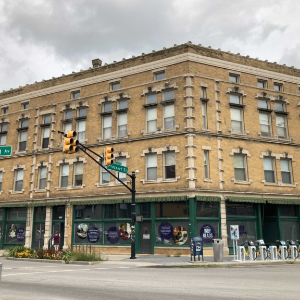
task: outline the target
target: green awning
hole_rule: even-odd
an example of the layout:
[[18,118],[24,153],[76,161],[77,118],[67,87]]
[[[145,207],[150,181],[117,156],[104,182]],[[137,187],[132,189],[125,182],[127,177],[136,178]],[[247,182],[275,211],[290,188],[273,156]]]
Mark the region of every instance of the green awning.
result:
[[0,203],[0,208],[7,208],[22,207],[28,207],[28,203],[14,203],[4,204]]
[[28,207],[36,207],[53,206],[62,206],[67,204],[67,201],[50,201],[52,202],[48,201],[50,202],[35,202],[29,203]]
[[227,200],[230,202],[238,202],[255,203],[266,203],[266,199],[264,198],[248,197],[241,197],[227,196]]
[[196,196],[196,201],[211,202],[220,202],[221,198],[222,197],[214,196]]
[[187,196],[168,196],[164,197],[152,197],[136,198],[136,202],[138,203],[151,202],[170,202],[183,201],[187,201]]
[[279,198],[266,198],[267,203],[271,204],[275,204],[290,205],[300,205],[300,199],[293,199],[289,198],[291,199],[282,198],[278,199]]

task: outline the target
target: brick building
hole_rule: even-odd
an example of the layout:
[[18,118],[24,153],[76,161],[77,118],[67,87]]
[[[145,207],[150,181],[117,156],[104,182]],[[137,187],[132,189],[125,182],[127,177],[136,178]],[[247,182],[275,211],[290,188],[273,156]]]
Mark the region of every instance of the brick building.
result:
[[[189,251],[190,236],[200,236],[204,238],[206,253],[210,251],[212,238],[222,238],[227,250],[231,245],[227,232],[230,224],[239,224],[240,241],[262,238],[269,243],[277,239],[299,239],[300,206],[299,191],[300,169],[296,167],[300,160],[299,112],[300,94],[300,70],[289,67],[187,43],[103,66],[100,60],[93,60],[93,67],[87,70],[21,87],[0,93],[0,145],[12,145],[12,157],[0,156],[0,250],[20,243],[36,248],[45,247],[54,232],[59,231],[61,235],[60,246],[90,245],[104,253],[130,253],[130,193],[82,152],[70,155],[62,153],[62,136],[57,131],[77,130],[79,141],[101,155],[107,146],[113,145],[117,161],[128,167],[130,172],[137,170],[137,212],[143,216],[143,222],[137,224],[136,253],[169,253]],[[128,183],[129,179],[120,173],[120,178]]]

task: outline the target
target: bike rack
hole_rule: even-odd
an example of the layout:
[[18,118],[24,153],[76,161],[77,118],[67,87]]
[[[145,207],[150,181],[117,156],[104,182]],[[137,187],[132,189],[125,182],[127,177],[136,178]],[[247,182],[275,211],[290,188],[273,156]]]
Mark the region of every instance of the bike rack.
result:
[[272,246],[272,244],[269,248],[271,261],[272,260],[278,260],[277,251],[277,246]]
[[239,261],[245,261],[245,247],[243,246],[238,246],[237,255]]

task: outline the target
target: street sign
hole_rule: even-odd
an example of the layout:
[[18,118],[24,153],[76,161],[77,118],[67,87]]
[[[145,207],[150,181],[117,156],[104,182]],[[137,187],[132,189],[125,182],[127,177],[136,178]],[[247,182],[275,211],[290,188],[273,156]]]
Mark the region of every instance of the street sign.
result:
[[11,156],[12,150],[12,146],[0,146],[0,156]]
[[107,165],[107,169],[112,170],[123,173],[127,174],[128,172],[128,167],[123,166],[119,164],[112,164],[108,166]]

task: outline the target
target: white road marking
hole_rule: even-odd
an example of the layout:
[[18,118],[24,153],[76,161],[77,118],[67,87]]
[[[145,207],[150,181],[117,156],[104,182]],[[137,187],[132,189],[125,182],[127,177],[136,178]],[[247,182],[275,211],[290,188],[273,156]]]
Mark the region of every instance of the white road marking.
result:
[[107,270],[109,268],[96,268],[94,269],[103,270]]
[[121,269],[129,269],[131,267],[118,267]]

